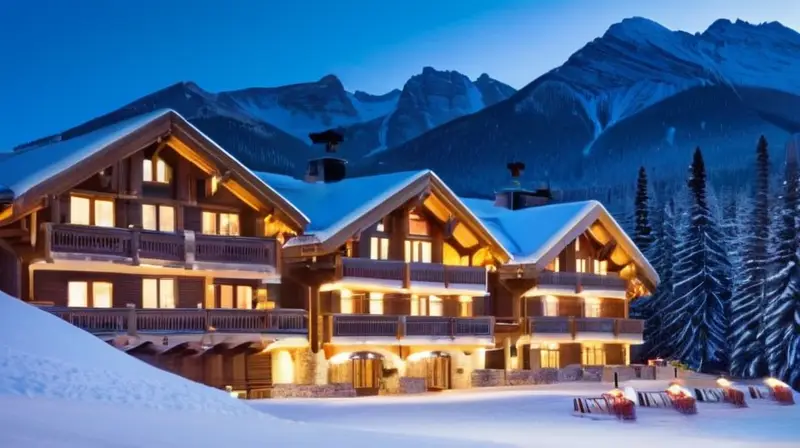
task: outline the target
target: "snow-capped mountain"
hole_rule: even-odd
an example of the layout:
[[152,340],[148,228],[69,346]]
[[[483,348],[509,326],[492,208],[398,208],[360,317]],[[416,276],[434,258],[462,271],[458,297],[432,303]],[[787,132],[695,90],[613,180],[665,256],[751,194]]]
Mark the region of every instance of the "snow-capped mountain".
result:
[[396,89],[382,95],[373,95],[360,91],[348,92],[336,76],[328,75],[317,81],[279,87],[255,88],[216,93],[207,92],[192,82],[178,83],[139,99],[119,109],[66,131],[22,146],[23,147],[50,139],[66,139],[92,130],[108,123],[162,108],[173,108],[253,169],[301,175],[310,153],[308,133],[335,127],[345,129],[347,140],[340,151],[354,163],[365,155],[398,145],[452,119],[475,112],[515,94],[514,89],[483,74],[474,82],[458,72],[440,71],[427,67],[422,73],[411,78],[401,90]]
[[464,194],[488,194],[505,180],[507,160],[520,159],[530,167],[526,175],[536,179],[547,179],[568,188],[625,183],[632,184],[639,164],[653,169],[655,177],[685,176],[685,168],[696,145],[702,147],[710,168],[738,170],[752,161],[756,141],[761,133],[779,148],[792,132],[800,131],[800,76],[800,34],[777,23],[755,25],[739,21],[718,20],[702,33],[692,34],[670,30],[648,19],[632,18],[611,26],[607,32],[572,55],[563,65],[543,75],[505,101],[474,114],[450,122],[404,144],[372,156],[360,170],[365,173],[400,170],[424,167],[433,169]]

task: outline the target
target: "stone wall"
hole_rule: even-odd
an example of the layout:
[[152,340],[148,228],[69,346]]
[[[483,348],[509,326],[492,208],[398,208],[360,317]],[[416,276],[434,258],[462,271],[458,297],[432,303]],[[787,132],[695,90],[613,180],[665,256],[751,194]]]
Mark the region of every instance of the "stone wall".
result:
[[269,396],[272,398],[335,398],[356,397],[355,388],[350,384],[335,383],[337,384],[317,385],[281,384],[274,385]]
[[395,395],[416,394],[423,393],[427,391],[426,381],[425,378],[417,377],[401,377],[397,375],[393,375],[382,379],[379,394],[382,395]]
[[313,384],[314,364],[314,356],[310,349],[300,349],[294,352],[295,376],[295,382],[298,384]]
[[498,369],[475,369],[471,375],[471,387],[492,387],[505,385],[506,381],[505,377],[507,371]]

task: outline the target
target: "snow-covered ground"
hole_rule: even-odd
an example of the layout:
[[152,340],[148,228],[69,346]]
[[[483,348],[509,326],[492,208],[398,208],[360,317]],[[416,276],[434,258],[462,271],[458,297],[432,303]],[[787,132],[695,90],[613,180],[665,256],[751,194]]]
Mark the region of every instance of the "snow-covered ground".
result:
[[[206,387],[152,367],[129,356],[96,338],[47,313],[0,293],[0,448],[108,448],[231,447],[242,448],[272,446],[318,446],[324,443],[330,446],[373,447],[378,444],[383,447],[462,447],[455,441],[421,436],[383,435],[320,425],[286,421],[258,411],[221,391]],[[478,448],[485,444],[474,443],[466,446]]]
[[[693,416],[682,415],[673,410],[637,408],[637,422],[624,423],[613,420],[595,420],[573,417],[571,398],[578,396],[596,396],[609,389],[608,385],[585,383],[572,383],[558,385],[463,391],[402,397],[369,397],[354,399],[305,400],[265,400],[250,402],[255,408],[276,416],[303,422],[335,424],[347,427],[402,434],[439,436],[468,442],[499,443],[522,447],[565,447],[590,446],[594,448],[627,446],[648,448],[685,446],[720,447],[800,447],[800,406],[783,407],[773,403],[749,401],[750,408],[736,409],[724,404],[699,404],[699,413]],[[654,391],[667,385],[648,381]]]
[[[554,447],[567,446],[618,447],[623,443],[650,448],[694,444],[709,447],[795,447],[800,439],[800,406],[781,407],[768,402],[752,402],[749,409],[733,409],[724,405],[700,404],[697,416],[682,416],[671,410],[638,409],[639,420],[633,424],[572,417],[571,397],[597,394],[608,389],[607,385],[580,383],[522,388],[461,391],[405,397],[371,397],[352,399],[239,401],[223,393],[148,366],[84,332],[44,312],[0,293],[0,448],[112,448],[259,447],[279,445],[291,446],[406,447]],[[666,386],[652,383],[653,388]]]

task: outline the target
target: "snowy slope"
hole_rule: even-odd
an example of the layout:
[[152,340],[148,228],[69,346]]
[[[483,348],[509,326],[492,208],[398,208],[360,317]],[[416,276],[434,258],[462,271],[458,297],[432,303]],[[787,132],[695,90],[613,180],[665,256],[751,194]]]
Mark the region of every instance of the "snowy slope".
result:
[[234,446],[244,448],[270,446],[318,446],[324,443],[332,446],[373,447],[377,444],[386,447],[479,447],[488,445],[476,443],[464,445],[455,441],[428,437],[366,433],[322,425],[311,425],[283,420],[257,410],[221,391],[198,384],[158,369],[129,356],[96,338],[43,311],[0,292],[0,445],[4,448],[100,448],[119,447],[166,448]]

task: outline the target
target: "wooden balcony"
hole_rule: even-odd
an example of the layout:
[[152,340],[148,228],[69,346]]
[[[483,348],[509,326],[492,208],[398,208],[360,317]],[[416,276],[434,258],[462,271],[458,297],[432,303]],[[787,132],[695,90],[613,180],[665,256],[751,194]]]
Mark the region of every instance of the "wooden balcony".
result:
[[130,334],[145,333],[184,334],[212,332],[227,333],[262,333],[307,334],[307,316],[304,310],[281,309],[277,310],[199,309],[157,309],[40,307],[44,310],[90,333],[126,333]]
[[461,337],[475,337],[492,338],[494,334],[494,318],[490,316],[476,317],[407,316],[362,315],[356,314],[337,314],[326,316],[326,332],[329,337],[390,337],[400,339],[409,337],[442,338],[455,339]]
[[48,223],[45,227],[45,240],[47,257],[92,258],[103,260],[126,261],[137,265],[142,260],[154,260],[177,266],[183,266],[195,263],[212,263],[275,267],[278,247],[275,240],[271,238],[261,238],[196,234],[192,232],[181,232],[171,233],[132,229],[114,228]]
[[537,286],[541,288],[556,287],[574,289],[579,292],[585,289],[612,291],[625,291],[627,287],[627,281],[615,273],[610,273],[603,275],[588,273],[541,271],[537,276]]
[[453,266],[434,263],[409,263],[391,260],[375,260],[363,258],[351,258],[343,257],[336,264],[336,275],[338,280],[353,278],[393,282],[397,283],[397,287],[408,288],[414,285],[434,285],[446,288],[469,288],[485,290],[487,283],[487,273],[484,267],[460,266]]
[[585,318],[563,317],[528,317],[527,333],[532,337],[566,338],[574,340],[579,339],[589,339],[595,337],[601,339],[612,338],[635,339],[643,339],[644,320],[613,318]]

